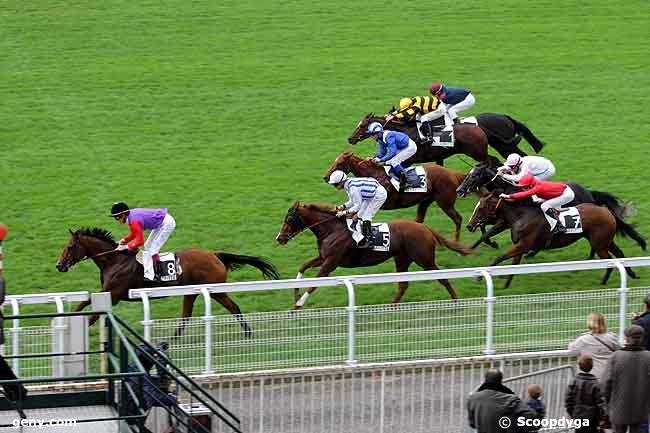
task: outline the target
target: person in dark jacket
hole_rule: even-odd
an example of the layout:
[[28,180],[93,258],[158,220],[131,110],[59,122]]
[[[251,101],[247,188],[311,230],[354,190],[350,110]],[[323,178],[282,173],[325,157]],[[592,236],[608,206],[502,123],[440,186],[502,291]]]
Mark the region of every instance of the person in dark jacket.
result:
[[527,405],[536,412],[538,419],[544,419],[546,414],[546,407],[542,395],[543,395],[543,391],[542,387],[538,384],[530,384],[527,389],[529,399],[526,402]]
[[603,386],[603,392],[608,409],[609,418],[613,426],[614,433],[633,433],[647,433],[648,414],[650,410],[650,352],[643,346],[645,335],[643,328],[637,325],[632,325],[625,330],[625,347],[615,352],[610,359],[604,375]]
[[[535,428],[517,427],[517,418],[522,417],[529,419],[538,419],[538,415],[507,387],[502,384],[502,373],[496,369],[489,369],[486,373],[484,382],[477,390],[469,396],[467,404],[469,425],[479,433],[512,433],[526,431],[534,431]],[[505,417],[509,419],[508,425],[503,428],[503,420],[499,420]]]
[[569,384],[565,398],[565,407],[571,418],[576,419],[589,420],[587,426],[576,429],[576,433],[597,433],[599,430],[599,424],[604,418],[606,413],[605,402],[598,379],[594,375],[590,373],[593,367],[593,360],[591,356],[587,354],[582,354],[578,360],[578,364],[580,371],[570,384]]
[[650,350],[650,294],[647,294],[644,300],[645,310],[643,313],[635,313],[632,320],[632,324],[641,326],[644,330],[646,335],[644,344],[646,350]]

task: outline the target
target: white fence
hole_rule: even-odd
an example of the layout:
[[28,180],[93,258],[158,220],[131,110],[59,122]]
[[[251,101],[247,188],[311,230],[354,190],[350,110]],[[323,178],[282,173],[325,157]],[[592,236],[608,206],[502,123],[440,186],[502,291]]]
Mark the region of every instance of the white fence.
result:
[[[11,361],[12,369],[17,376],[26,377],[60,375],[64,372],[64,356],[47,356],[66,352],[66,333],[69,321],[62,317],[60,317],[40,325],[21,326],[20,319],[13,319],[11,327],[5,322],[5,336],[4,355],[12,356]],[[3,307],[11,307],[11,315],[19,315],[21,305],[33,305],[37,304],[54,305],[56,312],[65,312],[70,303],[90,300],[89,292],[67,292],[63,293],[16,295],[6,296]]]
[[238,373],[197,377],[198,381],[204,381],[217,399],[240,416],[243,431],[264,433],[321,432],[388,433],[398,432],[421,433],[465,433],[467,429],[466,401],[469,394],[481,384],[486,370],[492,367],[501,369],[507,379],[503,382],[519,395],[525,394],[527,385],[536,383],[542,386],[547,407],[547,419],[565,416],[564,397],[567,386],[574,374],[575,358],[565,351],[553,352],[482,356],[478,357],[433,360],[305,369],[282,370],[259,373]]
[[[154,341],[166,340],[171,343],[171,357],[190,373],[206,373],[341,364],[354,365],[359,362],[374,362],[456,356],[562,349],[585,328],[585,318],[590,311],[598,311],[605,315],[612,330],[618,330],[621,337],[632,310],[639,307],[647,288],[628,289],[624,267],[650,266],[650,257],[639,258],[552,263],[449,270],[223,284],[132,290],[129,297],[143,299],[145,338]],[[245,338],[238,323],[232,316],[212,315],[209,293],[271,290],[344,285],[347,289],[349,302],[346,308],[308,309],[291,314],[284,312],[245,314],[244,318],[253,330],[253,338]],[[390,305],[359,306],[355,305],[355,285],[460,278],[472,278],[483,277],[487,291],[485,298]],[[621,280],[617,289],[516,296],[494,296],[492,276],[588,270],[594,269],[616,269]],[[173,338],[180,319],[152,320],[149,299],[156,297],[179,296],[200,293],[205,299],[206,310],[204,316],[188,319],[183,337]]]

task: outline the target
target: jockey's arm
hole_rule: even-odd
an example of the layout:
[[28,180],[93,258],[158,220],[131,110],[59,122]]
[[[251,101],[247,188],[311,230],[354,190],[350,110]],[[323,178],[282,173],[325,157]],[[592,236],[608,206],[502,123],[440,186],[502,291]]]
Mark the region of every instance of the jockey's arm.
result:
[[360,190],[357,188],[351,188],[348,193],[349,197],[349,201],[344,204],[348,214],[356,213],[359,209],[363,199],[362,199]]
[[409,107],[408,109],[402,111],[398,111],[394,113],[394,116],[397,121],[404,122],[408,122],[412,120],[419,111],[419,110],[413,107]]
[[528,198],[540,192],[541,188],[537,185],[533,187],[533,188],[512,194],[510,194],[510,198],[515,200]]
[[506,174],[502,175],[503,179],[504,179],[513,183],[518,183],[521,179],[526,174],[522,169],[519,173],[515,174]]
[[143,245],[144,245],[143,229],[139,221],[134,221],[129,224],[130,231],[128,236],[123,239],[128,243],[128,247],[130,251],[131,251]]
[[386,145],[382,142],[379,143],[379,151],[375,156],[375,158],[379,159],[383,158],[386,154],[387,150],[388,150]]
[[387,151],[383,157],[379,158],[381,162],[385,162],[393,158],[397,153],[397,148],[396,143],[394,138],[388,137],[387,138]]

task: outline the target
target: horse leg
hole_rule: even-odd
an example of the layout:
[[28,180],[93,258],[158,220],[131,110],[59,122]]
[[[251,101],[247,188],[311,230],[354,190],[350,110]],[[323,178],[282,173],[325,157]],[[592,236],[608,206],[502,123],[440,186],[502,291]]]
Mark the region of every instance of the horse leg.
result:
[[[615,257],[620,258],[624,258],[625,256],[622,250],[613,242],[612,242],[609,247],[609,251],[614,254]],[[625,267],[627,275],[634,279],[638,279],[639,278],[637,274],[629,267]]]
[[[326,277],[337,268],[338,264],[338,257],[329,257],[324,259],[322,264],[319,270],[317,277]],[[296,301],[291,310],[297,310],[303,307],[307,299],[316,289],[316,287],[309,287],[305,291],[298,301]]]
[[244,319],[240,309],[238,305],[225,293],[212,293],[210,296],[228,310],[236,319],[239,323],[244,332],[245,337],[248,338],[252,337],[252,331],[250,327]]
[[431,197],[424,200],[419,203],[417,209],[416,219],[415,221],[419,223],[423,223],[425,219],[428,208],[435,198]]
[[[396,270],[399,273],[403,272],[407,272],[409,267],[412,262],[411,258],[407,256],[397,255],[394,258]],[[393,304],[399,304],[405,292],[408,287],[408,281],[399,281],[398,284],[398,289],[392,301]]]
[[80,302],[75,310],[75,312],[77,312],[81,311],[86,307],[92,303],[88,300],[86,300]]
[[[596,252],[601,259],[610,259],[611,257],[608,248],[601,248],[596,251]],[[606,284],[610,277],[613,270],[613,268],[610,268],[606,270],[606,271],[601,282],[602,285]]]
[[[324,262],[320,255],[304,263],[299,267],[298,274],[296,278],[299,279],[303,277],[304,272],[308,269],[319,266]],[[294,288],[294,302],[297,302],[300,298],[300,288]]]
[[[504,287],[504,289],[509,289],[512,281],[514,277],[514,275],[508,275]],[[520,255],[513,257],[512,262],[513,265],[517,265],[521,263],[522,257],[521,253]]]
[[188,321],[192,314],[194,303],[198,295],[185,295],[183,298],[183,303],[182,308],[181,319],[173,337],[177,338],[181,336],[186,325]]
[[454,203],[441,203],[441,201],[438,201],[438,205],[449,218],[451,218],[455,225],[455,241],[459,240],[461,228],[462,221],[462,217],[457,211],[454,206]]
[[498,248],[498,244],[490,239],[491,237],[496,235],[504,231],[508,228],[507,224],[502,220],[500,220],[486,232],[484,226],[481,226],[481,230],[483,234],[479,240],[474,243],[470,248],[474,249],[483,242],[489,246],[496,249]]
[[489,266],[495,266],[503,261],[525,253],[530,250],[530,246],[525,244],[525,243],[521,241],[511,246],[511,247],[507,252],[497,257]]
[[[423,253],[418,254],[416,249],[416,256],[411,258],[421,267],[425,270],[437,270],[439,269],[436,263],[435,258],[435,245],[433,248],[429,248]],[[438,282],[445,287],[449,294],[452,300],[458,299],[457,294],[452,286],[447,279],[439,279]]]

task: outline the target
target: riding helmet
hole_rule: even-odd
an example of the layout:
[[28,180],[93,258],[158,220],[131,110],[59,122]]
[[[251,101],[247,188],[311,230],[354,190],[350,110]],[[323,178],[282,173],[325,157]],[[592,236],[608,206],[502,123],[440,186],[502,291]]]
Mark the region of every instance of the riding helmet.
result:
[[109,216],[113,217],[117,216],[129,211],[129,208],[127,204],[123,202],[114,202],[111,208],[111,215]]
[[411,98],[401,98],[399,102],[399,109],[402,110],[403,110],[409,107],[413,104],[413,102]]
[[436,96],[442,91],[443,87],[443,85],[442,84],[438,82],[433,82],[429,87],[429,91],[431,95]]
[[328,182],[330,184],[335,185],[346,180],[347,176],[343,171],[339,170],[335,170],[330,176]]
[[383,129],[382,125],[378,122],[373,122],[368,126],[367,133],[371,135],[379,133],[383,133]]

